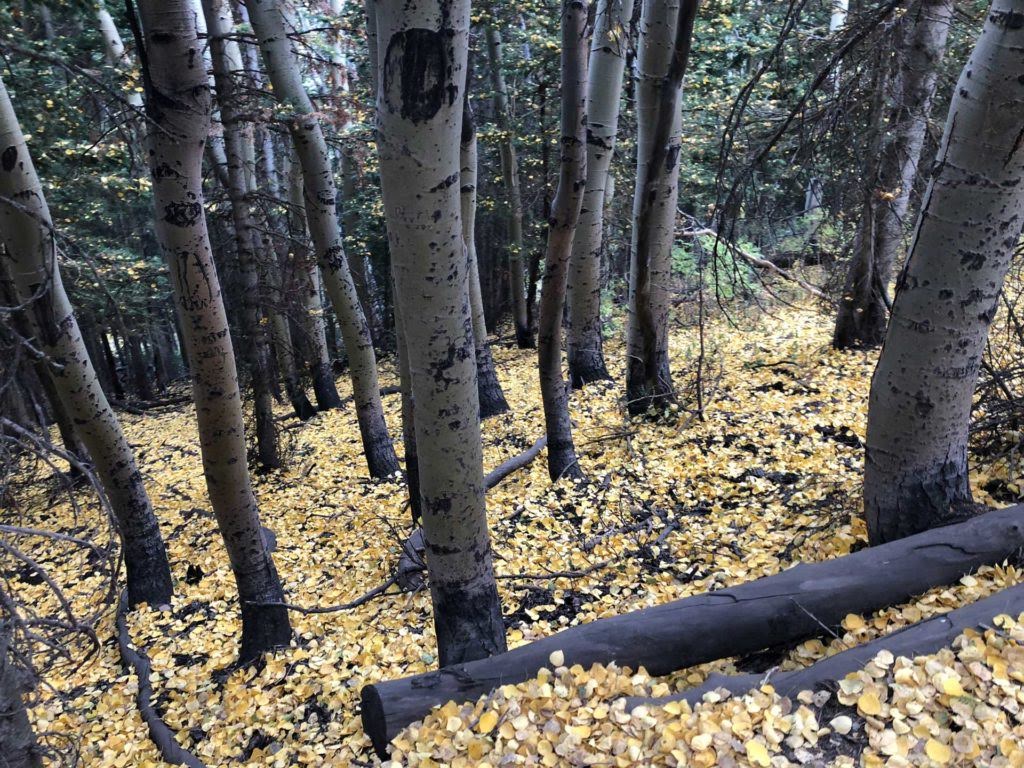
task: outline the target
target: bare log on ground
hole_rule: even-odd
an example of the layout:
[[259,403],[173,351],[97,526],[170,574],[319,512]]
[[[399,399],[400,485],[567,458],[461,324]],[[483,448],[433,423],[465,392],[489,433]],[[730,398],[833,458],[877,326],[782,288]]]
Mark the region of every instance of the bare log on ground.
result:
[[545,434],[539,438],[529,449],[507,460],[485,475],[484,480],[486,490],[491,490],[512,473],[526,466],[536,458],[546,445],[547,438]]
[[956,638],[966,630],[978,628],[990,623],[995,616],[1007,614],[1015,618],[1024,612],[1024,583],[1004,590],[994,595],[950,612],[933,617],[822,660],[806,668],[767,675],[763,673],[736,675],[711,674],[702,685],[661,698],[627,697],[627,712],[638,705],[661,706],[671,701],[687,701],[692,705],[701,701],[706,693],[724,689],[735,695],[742,695],[768,682],[780,696],[792,697],[802,691],[818,689],[862,668],[884,650],[891,652],[894,657],[912,657],[931,654],[951,645]]
[[150,737],[157,748],[163,760],[172,764],[189,766],[189,768],[205,768],[204,764],[190,752],[178,744],[173,733],[160,717],[151,704],[153,692],[150,681],[151,663],[144,651],[133,648],[130,641],[125,616],[128,608],[127,595],[123,593],[119,606],[115,622],[118,646],[123,663],[136,674],[138,681],[136,702],[139,712],[149,731]]
[[452,700],[469,702],[501,685],[526,681],[547,665],[552,651],[563,650],[566,665],[616,662],[634,669],[643,666],[655,676],[722,658],[745,655],[819,634],[823,627],[837,627],[848,612],[864,614],[905,601],[936,586],[950,583],[983,565],[1000,562],[1024,545],[1024,506],[1018,505],[824,562],[799,565],[778,574],[736,586],[577,626],[504,654],[419,675],[365,686],[362,690],[362,722],[378,754],[385,755],[389,741],[407,725],[423,718],[433,707]]

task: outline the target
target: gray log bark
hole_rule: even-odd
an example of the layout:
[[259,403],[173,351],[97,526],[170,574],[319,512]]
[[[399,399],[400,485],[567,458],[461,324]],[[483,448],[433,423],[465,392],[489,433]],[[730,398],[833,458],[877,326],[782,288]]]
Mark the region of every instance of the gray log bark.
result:
[[226,547],[239,594],[242,622],[240,661],[248,661],[291,640],[291,631],[286,608],[264,604],[284,602],[284,595],[274,563],[264,541],[247,465],[243,415],[233,348],[219,282],[213,260],[203,207],[201,154],[210,127],[211,98],[204,68],[193,65],[204,46],[197,36],[197,14],[189,0],[143,0],[139,4],[142,31],[148,64],[150,87],[146,95],[146,111],[156,127],[149,132],[149,156],[156,216],[156,236],[168,267],[190,361],[203,464],[211,505]]
[[1024,59],[1017,54],[1024,45],[1024,1],[996,0],[991,6],[979,38],[954,92],[934,174],[928,187],[906,265],[898,281],[888,334],[871,383],[865,458],[864,508],[870,541],[876,544],[960,519],[975,512],[968,479],[967,444],[972,397],[988,333],[1024,219],[1024,154],[1021,150],[1020,116],[1024,110]]
[[0,623],[0,763],[6,768],[43,768],[43,753],[36,740],[23,699],[23,694],[25,687],[23,675],[14,665],[9,649],[10,637],[7,623]]
[[396,291],[396,305],[400,308],[415,410],[415,436],[418,452],[420,493],[435,626],[441,665],[484,657],[505,650],[504,627],[494,574],[485,507],[474,343],[459,199],[459,146],[466,75],[469,16],[469,0],[423,0],[412,5],[390,0],[377,5],[381,82],[377,105],[382,187]]
[[599,0],[595,8],[594,30],[591,43],[586,101],[587,127],[586,185],[580,217],[574,237],[570,265],[568,296],[567,352],[570,384],[575,389],[593,381],[610,379],[604,360],[601,313],[601,258],[604,223],[605,193],[615,148],[622,86],[628,42],[628,30],[633,10],[633,0]]
[[504,684],[515,684],[535,676],[540,668],[550,666],[550,653],[561,650],[565,666],[615,663],[635,669],[643,665],[650,674],[657,676],[722,658],[741,656],[820,634],[823,627],[838,627],[848,613],[864,614],[905,601],[936,586],[951,583],[983,565],[1001,562],[1024,544],[1024,505],[989,513],[957,525],[931,531],[827,561],[799,565],[777,574],[728,588],[577,626],[497,656],[414,676],[365,686],[362,691],[362,723],[379,755],[384,756],[388,743],[401,730],[446,701],[470,702]]

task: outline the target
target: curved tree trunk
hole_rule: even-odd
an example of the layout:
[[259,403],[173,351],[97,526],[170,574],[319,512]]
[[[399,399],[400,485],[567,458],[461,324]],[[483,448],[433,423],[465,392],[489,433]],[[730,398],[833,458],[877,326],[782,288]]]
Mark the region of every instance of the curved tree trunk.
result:
[[570,386],[577,388],[587,383],[610,378],[604,361],[601,314],[601,259],[606,185],[610,176],[609,171],[615,148],[621,92],[628,41],[628,29],[633,10],[633,0],[599,0],[596,6],[593,37],[591,42],[586,102],[587,122],[587,179],[580,218],[573,242],[569,276],[567,344]]
[[534,344],[527,316],[527,306],[525,282],[525,252],[523,230],[523,207],[518,165],[512,128],[507,85],[502,68],[502,43],[500,33],[493,26],[488,26],[485,31],[488,52],[489,70],[494,96],[494,105],[496,120],[501,133],[500,144],[502,171],[508,207],[510,243],[509,248],[509,268],[514,320],[518,348],[532,348]]
[[211,105],[208,83],[203,68],[192,65],[202,45],[197,36],[196,13],[188,0],[142,0],[139,5],[151,86],[146,93],[147,113],[157,127],[149,133],[149,153],[156,217],[156,236],[167,263],[189,355],[204,470],[211,504],[227,550],[239,593],[242,621],[240,659],[246,662],[273,648],[289,643],[291,631],[280,582],[262,532],[247,465],[242,407],[233,348],[203,210],[202,179],[202,148],[209,130]]
[[905,17],[902,44],[897,51],[896,74],[890,90],[890,102],[885,108],[884,121],[880,120],[881,146],[871,153],[874,162],[851,261],[838,311],[833,344],[838,349],[879,345],[883,341],[888,317],[888,287],[900,242],[911,193],[914,187],[941,61],[954,8],[954,0],[920,0]]
[[484,657],[505,650],[504,627],[494,574],[486,517],[473,334],[459,201],[459,143],[466,76],[469,12],[469,0],[426,0],[413,7],[390,1],[378,5],[377,24],[381,52],[381,87],[377,103],[382,186],[396,289],[415,405],[415,434],[418,451],[422,519],[440,665]]
[[561,149],[559,178],[549,223],[538,327],[538,364],[546,427],[549,475],[553,481],[562,477],[583,478],[573,442],[567,390],[562,375],[562,348],[561,329],[566,288],[574,234],[580,215],[587,173],[585,91],[587,72],[586,47],[586,5],[580,0],[565,0],[562,7],[561,102]]
[[967,440],[972,397],[988,331],[1024,220],[1024,153],[1021,149],[1021,116],[1024,112],[1024,59],[1018,54],[1024,45],[1024,0],[994,0],[982,32],[954,92],[934,175],[927,190],[908,259],[898,282],[888,333],[871,385],[865,459],[864,504],[870,542],[877,544],[958,520],[975,512],[968,479]]
[[506,412],[509,408],[498,380],[491,350],[487,340],[487,330],[484,312],[475,239],[475,227],[477,196],[477,140],[472,110],[467,93],[463,109],[460,148],[460,197],[463,240],[465,244],[468,263],[468,280],[477,369],[477,384],[481,418],[486,418]]
[[259,42],[267,72],[277,99],[292,111],[288,125],[302,170],[306,216],[327,292],[337,316],[348,357],[356,414],[369,470],[372,477],[385,477],[400,469],[385,421],[380,395],[375,355],[369,330],[345,255],[341,230],[337,218],[337,195],[327,147],[319,120],[302,82],[298,62],[278,0],[251,0],[247,4],[250,20]]
[[76,433],[88,451],[118,523],[123,547],[131,603],[168,604],[172,595],[172,582],[166,552],[156,519],[133,454],[114,413],[104,395],[61,280],[52,221],[45,197],[5,85],[0,79],[0,200],[19,201],[18,207],[0,202],[0,234],[7,249],[8,267],[21,302],[30,304],[26,310],[41,348],[60,368],[52,367],[53,382],[66,409],[73,415]]
[[640,25],[640,40],[637,67],[637,180],[634,200],[627,336],[627,406],[630,413],[637,414],[674,400],[668,353],[669,292],[671,276],[671,251],[674,239],[678,190],[681,111],[681,86],[688,59],[697,0],[670,0],[664,3],[644,3]]
[[237,96],[233,76],[242,69],[241,55],[236,42],[229,38],[233,27],[229,8],[224,0],[201,0],[209,35],[209,46],[219,105],[224,127],[224,141],[227,164],[228,182],[227,193],[230,201],[236,251],[241,279],[241,317],[245,343],[245,356],[252,382],[253,391],[258,464],[264,471],[282,466],[274,418],[269,369],[269,350],[259,311],[259,280],[256,248],[258,235],[254,230],[248,196],[250,175],[254,175],[254,138],[252,125],[245,123],[237,108]]

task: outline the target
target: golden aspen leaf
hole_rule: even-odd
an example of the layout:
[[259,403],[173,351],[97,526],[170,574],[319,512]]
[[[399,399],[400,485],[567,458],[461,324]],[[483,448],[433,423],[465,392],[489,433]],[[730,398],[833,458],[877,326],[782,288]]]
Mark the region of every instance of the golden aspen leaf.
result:
[[752,764],[766,768],[771,765],[771,759],[768,750],[764,744],[756,740],[752,739],[746,742],[745,747],[747,757]]
[[945,694],[956,697],[965,695],[965,692],[958,680],[952,677],[944,677],[942,680],[942,689]]
[[857,700],[857,707],[859,712],[865,715],[872,716],[878,715],[881,711],[881,704],[877,695],[872,692],[864,692]]
[[860,615],[854,614],[849,614],[842,620],[842,626],[846,629],[851,631],[861,629],[866,626],[864,619]]
[[943,764],[948,763],[952,757],[952,751],[950,747],[938,741],[933,738],[929,738],[926,743],[925,748],[926,755],[932,760],[938,763]]
[[489,710],[481,716],[476,726],[477,732],[481,734],[488,734],[496,727],[499,717],[495,711]]

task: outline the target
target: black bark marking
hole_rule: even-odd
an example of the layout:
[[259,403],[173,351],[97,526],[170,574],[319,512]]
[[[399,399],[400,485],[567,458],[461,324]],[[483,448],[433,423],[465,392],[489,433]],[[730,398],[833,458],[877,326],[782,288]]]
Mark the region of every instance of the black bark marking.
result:
[[165,212],[164,220],[172,225],[180,227],[190,227],[195,225],[202,214],[202,207],[199,202],[171,202],[165,208]]
[[383,80],[384,97],[390,112],[397,110],[404,119],[411,120],[414,124],[432,119],[442,107],[447,93],[451,105],[458,89],[451,81],[453,72],[442,32],[421,28],[413,28],[395,33],[389,42],[384,65]]
[[458,182],[460,177],[459,173],[454,173],[447,177],[428,191],[433,192],[438,192],[451,186]]
[[1,161],[4,172],[9,172],[14,168],[17,158],[17,147],[13,145],[6,148],[3,152]]

